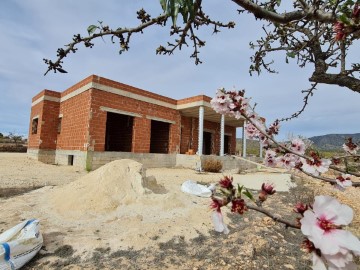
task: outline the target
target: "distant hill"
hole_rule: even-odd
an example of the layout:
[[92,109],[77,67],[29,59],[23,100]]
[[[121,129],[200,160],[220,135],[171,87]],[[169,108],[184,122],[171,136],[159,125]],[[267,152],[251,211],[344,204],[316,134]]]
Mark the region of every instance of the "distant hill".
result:
[[[351,137],[353,138],[353,142],[358,143],[360,142],[360,133],[353,134],[329,134],[320,136],[316,136],[308,138],[310,140],[314,143],[314,146],[320,150],[329,151],[342,151],[342,146],[344,143],[346,138]],[[258,155],[259,153],[259,142],[256,140],[251,140],[247,139],[247,150],[249,154]],[[241,137],[236,139],[237,144],[236,149],[237,151],[241,151],[242,145],[242,141]]]
[[353,138],[353,142],[357,143],[358,142],[360,141],[360,133],[355,133],[357,134],[331,134],[319,136],[316,136],[308,138],[310,140],[314,143],[315,146],[321,150],[341,150],[346,138],[351,137]]

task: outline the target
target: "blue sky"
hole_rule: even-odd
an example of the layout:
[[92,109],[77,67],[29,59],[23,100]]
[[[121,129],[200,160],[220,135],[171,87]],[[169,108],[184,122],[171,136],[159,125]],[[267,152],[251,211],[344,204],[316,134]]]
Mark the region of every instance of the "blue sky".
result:
[[[263,74],[250,77],[248,69],[252,52],[248,44],[261,36],[261,23],[257,22],[249,15],[237,15],[237,6],[230,1],[226,4],[217,0],[207,0],[203,10],[220,21],[236,21],[236,28],[212,35],[212,28],[204,28],[199,33],[199,37],[206,40],[206,46],[202,49],[200,54],[203,64],[196,66],[190,56],[191,48],[178,51],[172,56],[160,56],[155,54],[156,48],[174,40],[169,36],[168,28],[156,27],[149,28],[141,35],[134,35],[128,52],[118,55],[118,44],[112,44],[110,39],[97,40],[94,48],[90,50],[81,45],[77,53],[67,57],[63,66],[69,73],[65,74],[53,73],[43,76],[46,68],[42,58],[55,59],[57,49],[70,42],[73,35],[79,33],[85,35],[88,26],[100,20],[112,28],[136,26],[139,22],[136,18],[136,11],[143,8],[155,17],[161,13],[161,7],[157,0],[109,0],[105,1],[93,0],[1,0],[0,5],[0,92],[0,132],[5,133],[12,132],[27,135],[31,102],[31,98],[43,89],[62,91],[88,76],[94,74],[177,99],[202,94],[213,96],[218,87],[245,89],[257,104],[257,111],[269,121],[292,114],[302,106],[302,97],[301,90],[309,87],[308,77],[311,73],[311,67],[301,69],[293,63],[285,64],[284,54],[273,55],[279,74]],[[299,118],[283,124],[280,139],[285,138],[290,134],[296,134],[308,137],[332,133],[360,133],[360,96],[345,88],[323,85],[318,87],[305,112]],[[360,50],[351,54],[353,59],[360,59]]]

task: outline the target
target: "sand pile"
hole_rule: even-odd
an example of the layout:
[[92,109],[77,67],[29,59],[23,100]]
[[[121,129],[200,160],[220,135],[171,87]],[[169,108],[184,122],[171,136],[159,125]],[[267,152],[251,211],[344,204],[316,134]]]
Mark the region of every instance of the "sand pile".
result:
[[155,177],[145,177],[145,172],[143,169],[142,164],[132,160],[123,159],[111,162],[67,185],[54,189],[49,196],[49,200],[53,205],[56,211],[63,214],[71,212],[95,212],[95,213],[112,211],[121,206],[135,203],[139,197],[153,192],[152,190],[157,191],[161,190],[161,186],[157,185]]

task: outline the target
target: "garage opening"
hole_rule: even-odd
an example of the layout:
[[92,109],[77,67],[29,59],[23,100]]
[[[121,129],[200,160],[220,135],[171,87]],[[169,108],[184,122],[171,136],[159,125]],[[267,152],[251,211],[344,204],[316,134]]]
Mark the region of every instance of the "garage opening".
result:
[[153,120],[151,120],[151,127],[150,148],[150,153],[168,153],[169,151],[169,137],[170,125],[169,123]]
[[206,155],[210,155],[212,154],[211,150],[212,142],[212,133],[208,132],[203,132],[203,154]]
[[132,148],[133,124],[133,119],[134,117],[126,115],[108,112],[107,113],[106,129],[105,140],[105,151],[131,152]]
[[224,154],[229,154],[227,155],[231,154],[230,136],[226,135],[224,135]]

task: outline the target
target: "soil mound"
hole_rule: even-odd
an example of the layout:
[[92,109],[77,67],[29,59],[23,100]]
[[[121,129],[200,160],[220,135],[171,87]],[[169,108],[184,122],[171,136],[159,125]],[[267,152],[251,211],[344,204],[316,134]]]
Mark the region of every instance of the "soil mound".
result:
[[[136,202],[139,197],[153,192],[152,190],[161,188],[157,184],[155,179],[151,177],[151,181],[145,177],[145,171],[141,163],[127,159],[122,159],[111,162],[69,184],[54,190],[49,195],[49,200],[57,211],[62,214],[79,211],[83,212],[107,212],[112,211],[122,205],[128,205]],[[147,187],[151,182],[151,187]]]

